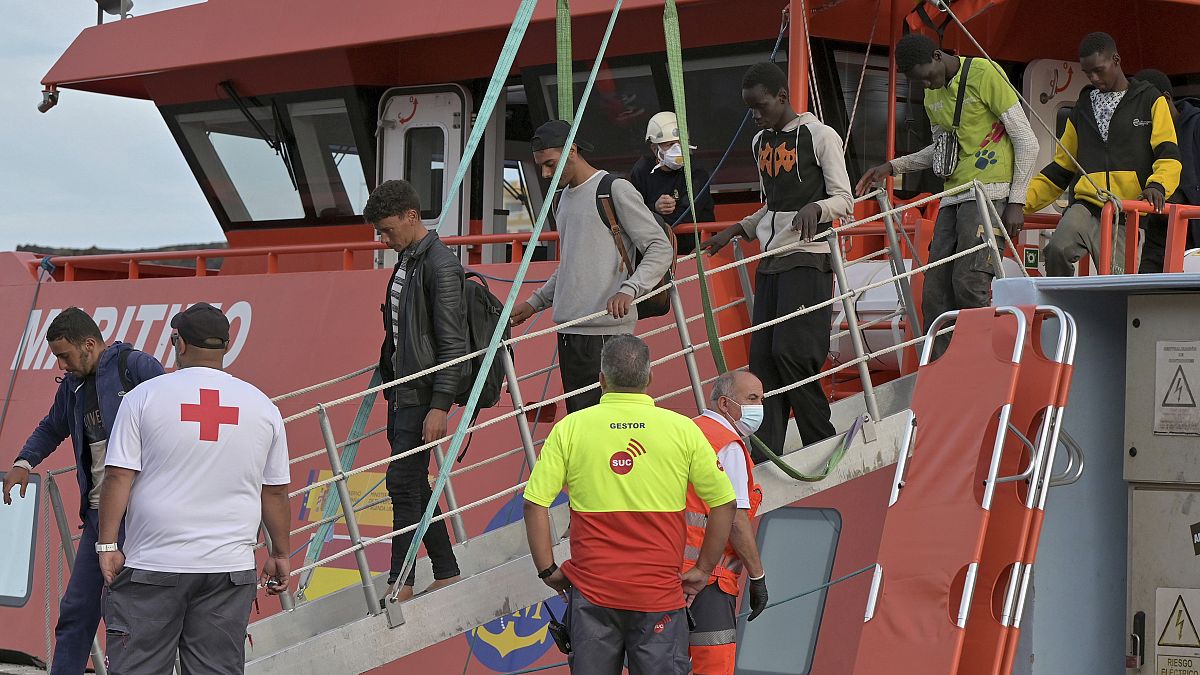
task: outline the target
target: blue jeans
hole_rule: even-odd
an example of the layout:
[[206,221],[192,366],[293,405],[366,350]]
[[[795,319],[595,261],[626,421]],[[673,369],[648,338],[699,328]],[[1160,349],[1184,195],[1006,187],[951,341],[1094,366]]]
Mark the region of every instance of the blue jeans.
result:
[[[76,554],[75,563],[65,593],[60,602],[59,617],[55,633],[55,648],[50,675],[79,675],[84,672],[100,619],[104,583],[95,549],[98,537],[98,510],[89,508],[85,514],[82,533]],[[47,550],[46,555],[55,554]]]

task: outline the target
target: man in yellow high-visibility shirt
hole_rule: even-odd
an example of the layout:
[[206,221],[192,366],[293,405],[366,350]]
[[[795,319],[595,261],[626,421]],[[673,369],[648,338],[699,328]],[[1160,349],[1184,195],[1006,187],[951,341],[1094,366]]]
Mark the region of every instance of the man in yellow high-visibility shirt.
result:
[[[553,590],[569,593],[568,625],[573,651],[570,658],[572,675],[618,675],[627,659],[630,675],[691,675],[686,607],[708,581],[729,538],[735,510],[735,494],[705,436],[689,418],[656,406],[645,391],[650,381],[649,347],[637,337],[625,335],[610,338],[602,350],[600,381],[604,392],[600,404],[568,415],[551,430],[526,487],[524,516],[533,560],[540,576]],[[689,482],[711,510],[696,566],[680,575],[686,537],[684,513]],[[554,563],[548,508],[564,487],[569,491],[571,511],[571,558],[560,568]]]

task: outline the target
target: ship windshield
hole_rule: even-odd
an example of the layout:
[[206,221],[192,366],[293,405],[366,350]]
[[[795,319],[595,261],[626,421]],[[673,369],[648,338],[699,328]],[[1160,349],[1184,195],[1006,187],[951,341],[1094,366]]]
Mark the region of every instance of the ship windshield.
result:
[[[241,111],[234,109],[178,115],[181,130],[197,160],[210,188],[214,193],[231,221],[253,221],[303,218],[304,211],[299,192],[294,186],[286,164],[268,144]],[[248,112],[267,130],[275,126],[270,107],[249,107]]]
[[228,100],[163,111],[214,210],[226,229],[282,225],[359,223],[374,174],[374,153],[370,146],[372,105],[356,96],[336,97],[325,91],[243,99],[244,109]]

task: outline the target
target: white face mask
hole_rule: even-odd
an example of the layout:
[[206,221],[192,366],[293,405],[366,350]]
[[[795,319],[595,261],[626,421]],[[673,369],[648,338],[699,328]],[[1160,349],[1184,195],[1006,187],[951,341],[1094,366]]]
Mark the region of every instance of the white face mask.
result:
[[764,418],[764,408],[762,404],[757,405],[741,404],[741,410],[740,419],[733,424],[740,434],[747,437],[755,433],[760,427]]
[[662,167],[671,170],[677,170],[683,167],[683,155],[680,144],[675,142],[665,150],[656,148],[655,153],[660,162],[656,168]]

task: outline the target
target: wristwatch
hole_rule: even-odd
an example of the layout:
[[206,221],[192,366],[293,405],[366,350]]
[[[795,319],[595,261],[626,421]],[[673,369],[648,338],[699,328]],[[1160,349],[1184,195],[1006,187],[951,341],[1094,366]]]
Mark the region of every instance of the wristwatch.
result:
[[95,543],[95,551],[98,553],[111,552],[115,552],[119,551],[119,547],[117,543]]
[[550,566],[543,570],[538,573],[538,578],[543,580],[554,574],[558,569],[557,564],[552,562]]

